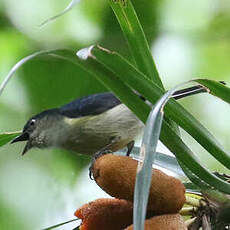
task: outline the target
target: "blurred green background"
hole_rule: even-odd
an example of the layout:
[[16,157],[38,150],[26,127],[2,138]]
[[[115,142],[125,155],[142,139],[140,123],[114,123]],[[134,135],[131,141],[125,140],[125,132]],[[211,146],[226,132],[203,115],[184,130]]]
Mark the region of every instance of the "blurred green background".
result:
[[[196,78],[208,78],[218,80],[223,80],[230,85],[230,2],[226,0],[206,0],[200,1],[172,0],[134,0],[134,5],[140,20],[143,26],[162,80],[167,89],[181,82]],[[17,229],[28,230],[41,229],[73,218],[74,211],[85,202],[99,197],[106,196],[88,177],[88,168],[89,158],[54,149],[44,151],[33,149],[24,157],[20,156],[24,144],[5,145],[0,150],[0,229],[12,230]],[[116,50],[125,56],[129,56],[128,50],[118,24],[106,0],[82,0],[72,11],[53,22],[41,28],[38,27],[43,21],[63,10],[69,4],[68,0],[57,1],[53,0],[0,0],[0,81],[2,81],[12,66],[23,57],[38,50],[56,48],[72,48],[76,50],[96,43],[112,50]],[[72,64],[67,62],[50,57],[35,58],[23,66],[15,75],[0,98],[0,132],[20,130],[29,117],[45,109],[62,105],[78,97],[97,92],[107,91],[100,84]],[[184,99],[181,103],[207,127],[227,149],[230,149],[229,135],[230,125],[230,109],[229,105],[209,95],[200,95],[190,98]],[[218,164],[193,140],[183,131],[184,139],[194,152],[198,154],[205,165],[215,170],[223,171],[222,166]],[[74,227],[75,223],[58,229],[70,229]]]

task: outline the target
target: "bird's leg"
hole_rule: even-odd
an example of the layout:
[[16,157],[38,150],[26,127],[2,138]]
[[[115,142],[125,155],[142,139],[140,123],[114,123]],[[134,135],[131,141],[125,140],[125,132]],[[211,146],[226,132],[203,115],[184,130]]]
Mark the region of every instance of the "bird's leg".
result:
[[110,149],[112,145],[120,140],[120,137],[113,137],[112,139],[111,137],[110,143],[105,146],[101,149],[95,153],[94,154],[92,157],[91,163],[89,169],[89,176],[91,180],[93,180],[92,175],[93,166],[96,160],[100,157],[108,153],[112,153],[112,150]]
[[126,156],[129,156],[134,146],[135,142],[136,141],[133,141],[129,142],[127,146],[128,150],[127,151]]

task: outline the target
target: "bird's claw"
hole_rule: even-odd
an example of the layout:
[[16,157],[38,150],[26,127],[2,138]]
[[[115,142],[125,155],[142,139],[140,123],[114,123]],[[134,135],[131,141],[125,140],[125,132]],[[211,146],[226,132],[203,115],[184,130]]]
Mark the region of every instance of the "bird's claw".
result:
[[89,169],[89,178],[92,180],[94,180],[93,175],[93,169],[95,161],[102,156],[106,154],[112,153],[112,151],[110,150],[102,150],[97,152],[93,155]]

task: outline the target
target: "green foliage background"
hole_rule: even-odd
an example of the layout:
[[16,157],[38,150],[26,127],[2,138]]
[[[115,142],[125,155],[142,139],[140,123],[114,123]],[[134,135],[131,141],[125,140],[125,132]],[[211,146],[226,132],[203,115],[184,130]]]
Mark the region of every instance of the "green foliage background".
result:
[[[146,0],[139,1],[135,0],[133,3],[151,46],[156,63],[164,84],[169,88],[183,81],[195,78],[202,77],[229,82],[230,64],[230,35],[229,22],[230,2],[222,0],[217,1],[209,0],[188,2],[183,0],[170,1]],[[22,158],[20,154],[24,144],[3,146],[0,150],[0,229],[39,229],[73,218],[74,211],[85,201],[96,197],[96,188],[90,188],[94,182],[88,182],[87,171],[82,175],[82,171],[89,161],[88,157],[78,156],[58,150],[33,150]],[[70,1],[45,0],[40,1],[12,0],[0,0],[0,80],[2,81],[11,67],[23,57],[37,50],[64,47],[77,49],[96,43],[127,56],[128,49],[118,24],[108,4],[105,0],[94,1],[90,0],[83,0],[70,12],[53,23],[39,29],[38,25],[44,20],[62,10]],[[71,63],[49,57],[45,57],[30,61],[17,73],[0,99],[0,132],[20,130],[30,116],[45,109],[62,105],[77,97],[106,90],[96,80],[91,78]],[[226,148],[230,150],[229,137],[229,123],[230,111],[228,105],[208,95],[185,99],[182,103],[214,133]],[[194,151],[214,169],[218,170],[219,166],[190,138],[184,133],[184,138]],[[86,182],[83,187],[82,181]]]

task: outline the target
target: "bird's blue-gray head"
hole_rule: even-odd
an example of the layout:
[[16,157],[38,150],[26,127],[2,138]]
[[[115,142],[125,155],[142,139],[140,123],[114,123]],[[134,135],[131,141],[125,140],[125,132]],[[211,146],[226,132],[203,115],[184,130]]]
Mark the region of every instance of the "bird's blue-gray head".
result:
[[11,143],[19,142],[23,141],[27,141],[26,145],[22,153],[23,156],[29,149],[30,149],[34,147],[43,148],[51,146],[52,142],[54,141],[55,133],[56,132],[58,128],[57,126],[58,122],[56,121],[64,119],[62,118],[64,117],[60,114],[58,109],[52,109],[41,112],[41,113],[36,115],[29,119],[23,129],[23,130],[22,134],[14,139]]

